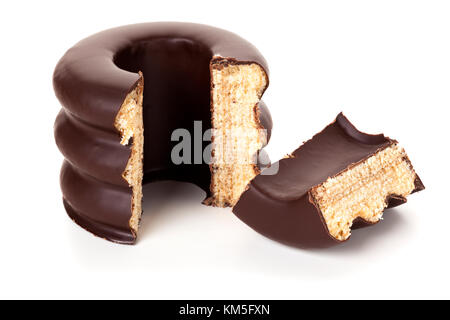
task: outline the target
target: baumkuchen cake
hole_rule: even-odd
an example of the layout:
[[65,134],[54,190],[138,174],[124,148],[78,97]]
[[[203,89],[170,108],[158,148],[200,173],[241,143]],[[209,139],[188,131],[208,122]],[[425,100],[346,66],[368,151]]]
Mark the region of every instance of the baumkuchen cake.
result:
[[[116,28],[96,34],[79,42],[62,57],[54,73],[54,90],[63,107],[56,120],[55,127],[56,142],[65,158],[61,173],[61,184],[65,209],[75,222],[98,236],[120,243],[135,243],[142,208],[142,183],[164,179],[170,179],[194,183],[207,192],[206,203],[215,206],[234,206],[251,179],[260,172],[253,161],[241,161],[240,150],[244,150],[253,157],[266,145],[272,124],[269,112],[260,100],[268,85],[268,70],[266,61],[253,45],[233,33],[203,25],[184,23],[147,23]],[[178,142],[173,136],[178,129],[197,139],[179,154],[184,161],[173,161],[173,151]],[[213,161],[201,161],[204,148],[207,154]],[[213,139],[220,142],[207,149]],[[208,140],[207,129],[213,129]],[[228,136],[240,132],[238,137]],[[227,161],[214,161],[225,157]]]
[[339,114],[335,121],[291,154],[273,165],[278,167],[278,174],[265,176],[264,171],[252,180],[247,191],[243,193],[233,210],[238,217],[255,230],[272,239],[293,246],[305,248],[313,248],[328,247],[348,240],[351,234],[351,228],[366,226],[379,222],[385,208],[392,207],[405,203],[407,195],[424,189],[423,184],[415,172],[407,155],[396,141],[381,135],[370,135],[358,131],[343,114]]

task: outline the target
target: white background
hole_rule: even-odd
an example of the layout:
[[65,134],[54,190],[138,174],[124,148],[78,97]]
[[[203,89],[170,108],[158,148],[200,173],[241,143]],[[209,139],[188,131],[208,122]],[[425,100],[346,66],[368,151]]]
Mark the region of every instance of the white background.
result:
[[[0,298],[267,298],[450,298],[449,201],[450,31],[450,3],[445,1],[209,1],[1,1],[0,8],[1,57],[0,62],[1,118],[0,269]],[[268,149],[273,161],[293,150],[330,122],[342,110],[361,130],[373,133],[382,132],[400,141],[407,151],[427,189],[410,197],[408,204],[386,212],[384,222],[368,229],[355,231],[350,241],[341,246],[326,250],[308,251],[293,249],[265,239],[235,218],[229,209],[214,209],[199,204],[205,194],[192,185],[167,182],[147,186],[144,213],[139,241],[136,246],[119,246],[94,237],[70,221],[63,208],[59,186],[59,171],[62,158],[54,143],[53,123],[60,107],[52,88],[52,72],[59,58],[76,42],[100,30],[131,23],[162,20],[200,22],[236,32],[256,45],[268,60],[271,71],[271,84],[264,98],[271,109],[274,121],[274,133]]]

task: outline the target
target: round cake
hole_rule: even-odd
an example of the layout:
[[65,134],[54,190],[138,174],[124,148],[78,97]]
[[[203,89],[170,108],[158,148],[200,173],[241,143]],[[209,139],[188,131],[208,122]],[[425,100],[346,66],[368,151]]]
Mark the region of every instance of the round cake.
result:
[[267,144],[272,126],[270,114],[261,99],[269,83],[267,63],[258,50],[250,43],[233,33],[212,27],[198,24],[165,22],[130,25],[101,32],[83,40],[67,51],[56,67],[53,78],[55,93],[63,107],[55,121],[55,140],[65,159],[61,171],[61,185],[65,209],[71,218],[81,226],[96,235],[118,243],[131,244],[135,242],[142,210],[142,184],[158,180],[174,180],[194,183],[207,192],[205,204],[221,207],[234,206],[250,181],[260,172],[255,160],[261,149]]

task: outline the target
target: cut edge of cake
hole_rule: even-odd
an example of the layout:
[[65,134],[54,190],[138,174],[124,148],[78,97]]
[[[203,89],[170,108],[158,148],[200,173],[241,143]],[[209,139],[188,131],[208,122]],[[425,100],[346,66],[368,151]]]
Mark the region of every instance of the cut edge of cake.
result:
[[259,106],[260,100],[268,85],[268,77],[265,71],[259,64],[250,62],[243,62],[228,58],[216,57],[211,60],[210,66],[211,78],[211,113],[212,135],[212,160],[210,164],[211,178],[211,197],[205,200],[204,204],[220,207],[234,206],[253,178],[260,173],[257,163],[258,152],[267,144],[267,133],[262,126],[259,118],[260,114]]
[[142,189],[143,171],[144,132],[143,119],[143,95],[144,81],[143,74],[139,72],[140,78],[136,86],[126,97],[115,119],[115,127],[120,133],[121,140],[120,143],[125,146],[130,146],[131,150],[131,154],[122,176],[128,183],[132,190],[131,217],[129,221],[129,225],[136,238],[142,213],[142,205],[143,193]]
[[[211,101],[212,147],[210,168],[211,174],[210,196],[203,204],[219,207],[234,206],[253,178],[260,173],[256,159],[258,152],[267,144],[267,134],[259,119],[260,114],[259,105],[261,97],[268,85],[268,76],[262,67],[255,63],[243,63],[233,59],[213,58],[210,63],[211,79]],[[143,101],[144,75],[139,71],[140,78],[136,86],[126,97],[115,119],[115,127],[120,133],[120,144],[131,147],[131,154],[122,176],[126,180],[132,191],[131,216],[128,224],[136,237],[142,212],[143,189],[142,185],[143,177],[144,132],[143,115]]]
[[406,197],[416,190],[417,175],[404,149],[399,146],[395,140],[385,148],[380,150],[366,159],[361,161],[333,177],[329,177],[326,181],[310,190],[310,200],[319,208],[331,236],[340,241],[346,241],[351,235],[351,229],[354,222],[359,219],[371,224],[379,222],[382,218],[384,210],[388,207],[390,198],[399,198],[406,202]]

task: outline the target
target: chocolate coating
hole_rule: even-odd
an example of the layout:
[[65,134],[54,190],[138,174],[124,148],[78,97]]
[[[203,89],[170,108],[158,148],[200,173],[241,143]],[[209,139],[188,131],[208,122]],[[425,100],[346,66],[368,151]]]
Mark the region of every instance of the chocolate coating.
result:
[[[275,175],[259,175],[252,180],[247,191],[243,194],[233,210],[236,216],[255,230],[272,239],[293,246],[303,248],[317,248],[333,246],[341,242],[330,235],[322,215],[312,199],[310,190],[323,182],[371,156],[377,152],[397,142],[382,135],[371,135],[358,131],[343,114],[339,114],[335,121],[295,151],[292,158],[283,159],[278,162],[279,172]],[[390,195],[386,200],[390,207],[406,203],[406,198]],[[371,223],[360,218],[354,222],[356,227],[366,226]],[[420,180],[416,175],[416,187],[414,192],[425,189]]]
[[128,187],[123,187],[103,182],[92,177],[77,170],[77,168],[64,161],[61,171],[60,182],[64,199],[63,199],[65,207],[70,217],[81,226],[95,234],[103,238],[120,243],[133,243],[136,237],[131,231],[129,225],[129,220],[131,215],[130,208],[132,197]]
[[61,110],[56,119],[54,127],[55,137],[56,142],[60,150],[64,156],[73,166],[89,175],[97,178],[98,180],[125,187],[128,187],[128,183],[121,177],[129,157],[130,151],[128,146],[124,146],[118,143],[118,135],[114,133],[97,128],[80,121],[68,112]]
[[[119,133],[114,126],[116,116],[125,98],[137,85],[140,79],[139,70],[144,74],[144,183],[153,181],[170,179],[194,183],[210,194],[210,170],[208,164],[174,165],[170,158],[172,148],[177,142],[171,142],[171,135],[174,129],[185,128],[193,134],[193,121],[202,121],[204,131],[211,128],[210,93],[211,82],[210,64],[213,59],[245,64],[255,63],[261,66],[268,76],[267,62],[253,45],[231,32],[199,24],[160,22],[131,25],[108,30],[98,33],[79,42],[64,55],[56,67],[53,80],[56,95],[63,107],[55,122],[55,141],[66,159],[61,172],[61,185],[66,210],[73,220],[91,232],[109,240],[121,243],[135,243],[136,235],[130,230],[129,221],[131,214],[131,189],[122,176],[131,154],[131,147],[121,145]],[[270,136],[272,121],[266,105],[260,102],[260,120]],[[210,143],[205,140],[203,147]]]

